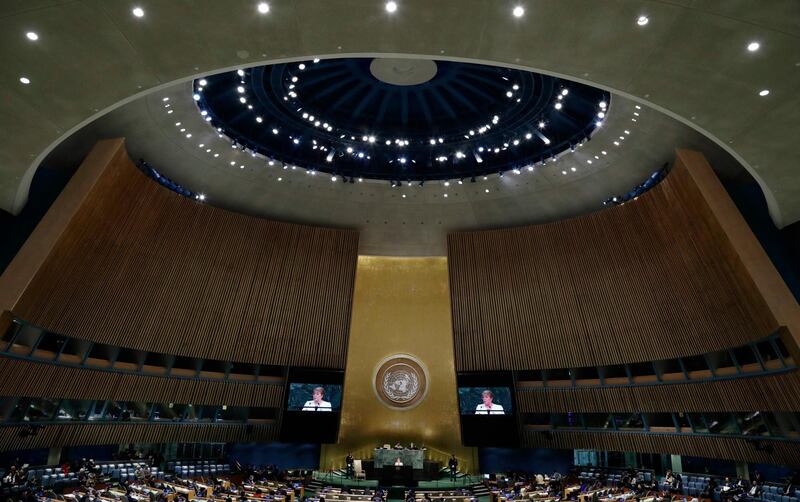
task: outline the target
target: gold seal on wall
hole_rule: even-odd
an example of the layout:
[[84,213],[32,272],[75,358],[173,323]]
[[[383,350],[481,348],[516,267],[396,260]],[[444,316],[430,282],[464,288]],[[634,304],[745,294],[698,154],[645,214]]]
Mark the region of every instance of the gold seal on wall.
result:
[[379,400],[384,404],[390,407],[400,409],[409,409],[414,407],[422,401],[427,393],[428,379],[427,369],[418,359],[407,354],[396,354],[381,361],[377,366],[373,380],[373,387]]

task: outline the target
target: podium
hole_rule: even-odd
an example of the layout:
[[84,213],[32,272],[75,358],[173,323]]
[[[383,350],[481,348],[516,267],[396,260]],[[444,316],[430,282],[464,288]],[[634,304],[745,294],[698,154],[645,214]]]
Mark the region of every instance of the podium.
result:
[[385,465],[379,469],[380,475],[380,484],[388,486],[398,485],[403,486],[416,486],[416,482],[414,480],[414,469],[412,465],[404,465],[400,466],[390,465]]

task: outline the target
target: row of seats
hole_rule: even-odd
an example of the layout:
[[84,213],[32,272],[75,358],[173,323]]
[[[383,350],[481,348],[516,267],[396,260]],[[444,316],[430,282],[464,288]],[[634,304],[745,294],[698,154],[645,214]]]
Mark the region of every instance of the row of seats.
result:
[[218,463],[214,460],[194,460],[192,461],[172,461],[167,463],[167,472],[174,472],[177,476],[185,477],[214,476],[220,474],[232,472],[230,464],[222,464]]
[[[600,473],[594,470],[580,472],[579,477],[580,481],[591,481],[597,479]],[[607,481],[610,486],[616,486],[621,483],[622,475],[620,474],[607,474]],[[645,482],[651,482],[653,478],[652,472],[646,471],[640,471]]]

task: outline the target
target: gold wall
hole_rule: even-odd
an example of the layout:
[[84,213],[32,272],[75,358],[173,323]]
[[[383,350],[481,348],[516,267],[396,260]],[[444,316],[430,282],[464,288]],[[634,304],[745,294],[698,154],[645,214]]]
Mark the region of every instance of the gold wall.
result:
[[[459,469],[468,472],[477,472],[477,450],[461,446],[455,373],[447,263],[446,258],[397,258],[360,256],[358,260],[348,350],[339,441],[333,445],[323,445],[320,468],[324,470],[342,467],[348,451],[352,451],[355,458],[371,458],[373,448],[380,443],[413,442],[428,446],[428,457],[445,463],[450,453],[455,453],[459,461]],[[417,406],[407,410],[396,410],[384,405],[377,397],[372,385],[372,378],[377,365],[383,358],[399,353],[410,354],[426,365],[429,377],[427,397]]]

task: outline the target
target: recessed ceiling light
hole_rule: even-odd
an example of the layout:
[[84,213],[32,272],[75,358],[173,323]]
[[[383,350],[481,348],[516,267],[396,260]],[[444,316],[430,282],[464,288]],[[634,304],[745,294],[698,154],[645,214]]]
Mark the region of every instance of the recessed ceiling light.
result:
[[19,79],[21,83],[27,85],[31,83],[30,79],[24,76],[23,77],[19,77],[21,78]]
[[515,17],[519,18],[523,16],[525,12],[525,9],[521,6],[517,5],[519,6],[514,7],[513,11],[512,12]]
[[759,92],[759,96],[763,96],[762,97],[769,95],[770,91],[768,89],[764,89]]
[[554,106],[556,110],[560,110],[562,108],[562,104],[559,102],[557,102]]
[[647,16],[641,15],[637,20],[637,24],[640,26],[644,26],[648,24],[649,23],[649,19]]
[[201,86],[205,86],[207,85],[207,81],[206,79],[202,79],[197,83]]
[[38,34],[34,32],[30,31],[32,32],[27,32],[26,35],[27,38],[32,41],[37,41],[39,38]]
[[385,4],[385,8],[387,12],[392,13],[396,12],[397,8],[397,3],[393,1],[390,1]]
[[748,43],[747,49],[749,52],[753,52],[757,51],[760,47],[760,43],[755,41]]
[[134,7],[132,10],[133,15],[136,17],[141,18],[143,17],[145,13],[143,9],[140,7]]
[[259,13],[264,14],[268,13],[270,11],[270,7],[268,3],[264,2],[260,2],[257,6],[257,9]]

